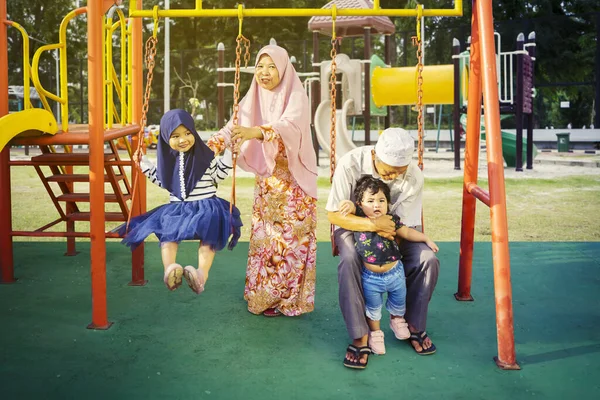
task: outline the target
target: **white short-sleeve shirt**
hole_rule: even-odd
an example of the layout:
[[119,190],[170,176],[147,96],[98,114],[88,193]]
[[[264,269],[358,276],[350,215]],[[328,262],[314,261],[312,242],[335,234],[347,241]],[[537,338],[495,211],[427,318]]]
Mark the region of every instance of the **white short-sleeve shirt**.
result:
[[[347,153],[338,160],[329,197],[325,209],[330,212],[337,212],[340,200],[349,200],[356,202],[353,194],[357,181],[362,177],[368,175],[381,179],[374,167],[371,152],[375,146],[363,146],[355,149]],[[405,225],[412,227],[421,225],[422,192],[424,180],[422,173],[415,163],[411,162],[406,172],[389,183],[391,200],[390,212],[398,216]]]

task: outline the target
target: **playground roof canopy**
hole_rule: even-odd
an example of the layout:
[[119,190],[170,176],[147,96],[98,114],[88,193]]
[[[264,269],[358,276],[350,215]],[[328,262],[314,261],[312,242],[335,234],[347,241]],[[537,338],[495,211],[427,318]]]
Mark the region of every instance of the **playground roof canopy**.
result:
[[[374,16],[340,16],[336,18],[336,35],[343,37],[363,36],[365,27],[371,27],[372,33],[381,34],[391,34],[395,32],[395,25],[388,17]],[[331,36],[332,30],[332,18],[328,16],[317,16],[311,18],[308,23],[309,30],[316,31],[326,35]],[[336,4],[337,8],[373,9],[373,2],[369,0],[333,0],[321,8],[332,8],[332,4]]]

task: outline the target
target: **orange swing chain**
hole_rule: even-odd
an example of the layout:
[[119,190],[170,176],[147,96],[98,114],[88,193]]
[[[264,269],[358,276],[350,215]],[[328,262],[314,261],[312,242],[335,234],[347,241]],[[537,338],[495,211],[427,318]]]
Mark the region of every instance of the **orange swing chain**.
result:
[[[331,111],[330,138],[330,184],[332,181],[336,166],[336,94],[336,80],[337,82],[336,73],[337,66],[336,62],[337,50],[336,46],[337,42],[335,24],[337,9],[335,3],[332,6],[332,37],[331,41],[332,47],[330,53],[331,62],[330,89],[330,107]],[[335,256],[339,255],[334,236],[334,225],[330,225],[330,239],[332,246],[332,255]]]
[[335,29],[336,13],[337,9],[335,3],[332,6],[332,36],[331,43],[332,47],[330,52],[331,64],[331,71],[329,83],[330,85],[330,107],[331,111],[330,122],[331,120],[330,129],[330,182],[331,184],[335,170],[336,164],[336,96],[336,84],[337,76],[336,78],[337,65],[336,63],[337,49],[336,45],[338,41],[336,37],[336,27]]
[[337,65],[335,60],[337,53],[336,44],[338,39],[332,38],[332,48],[330,53],[331,61],[330,89],[331,109],[331,114],[330,118],[331,122],[330,127],[330,183],[331,183],[335,171],[336,163],[336,92],[336,73]]
[[422,50],[421,29],[422,7],[421,5],[417,5],[416,32],[416,36],[412,36],[413,45],[417,46],[416,54],[417,60],[417,101],[416,106],[418,114],[418,119],[417,123],[418,129],[418,164],[420,169],[423,170],[423,156],[424,148],[423,144],[424,140],[423,109],[423,91],[422,87],[423,83],[423,78],[422,74],[424,68]]
[[[235,64],[234,87],[234,91],[233,116],[232,121],[234,126],[238,125],[239,115],[239,95],[240,75],[241,63],[242,43],[244,44],[245,50],[244,59],[245,67],[247,67],[250,57],[250,41],[242,35],[242,26],[243,18],[242,13],[243,5],[238,5],[239,33],[236,39],[236,55]],[[236,170],[238,153],[235,150],[233,143],[231,143],[232,149],[232,182],[230,208],[230,214],[233,210],[233,206],[235,206],[236,189]]]
[[[418,4],[416,8],[417,13],[416,22],[416,36],[412,36],[413,45],[417,46],[416,54],[417,60],[417,99],[416,106],[418,114],[418,119],[417,123],[418,129],[418,165],[421,171],[423,170],[424,136],[423,111],[424,106],[423,103],[423,91],[422,87],[423,83],[423,77],[422,75],[424,67],[422,49],[421,27],[422,11],[423,10],[422,5]],[[424,231],[424,223],[423,206],[421,209],[421,227],[423,233]]]
[[[149,105],[151,90],[151,86],[153,78],[153,72],[156,60],[156,46],[158,42],[157,36],[158,30],[158,18],[157,16],[158,6],[154,6],[155,13],[153,34],[148,39],[145,45],[145,62],[147,70],[147,77],[141,116],[140,123],[140,131],[137,133],[138,139],[136,150],[132,156],[132,160],[138,168],[143,154],[144,144],[144,132],[147,121],[147,116]],[[131,207],[129,208],[126,226],[126,233],[130,223],[133,206],[135,203],[135,196],[137,191],[138,181],[141,170],[135,174],[132,190]]]

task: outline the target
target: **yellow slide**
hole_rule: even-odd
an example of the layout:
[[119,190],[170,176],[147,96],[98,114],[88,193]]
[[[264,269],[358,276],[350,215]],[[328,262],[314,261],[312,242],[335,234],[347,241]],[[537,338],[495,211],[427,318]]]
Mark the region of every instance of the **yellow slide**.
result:
[[0,117],[0,151],[16,136],[27,131],[38,131],[39,133],[56,134],[58,130],[58,126],[53,114],[43,109],[36,108],[32,108],[13,113]]

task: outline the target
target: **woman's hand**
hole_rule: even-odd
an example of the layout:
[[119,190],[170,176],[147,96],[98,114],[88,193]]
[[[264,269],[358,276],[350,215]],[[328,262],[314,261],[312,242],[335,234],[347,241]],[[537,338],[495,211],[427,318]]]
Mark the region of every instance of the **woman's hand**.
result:
[[262,140],[263,138],[262,130],[258,127],[246,127],[237,125],[232,128],[231,141],[235,152],[239,152],[241,145],[246,141],[252,139],[257,139]]

